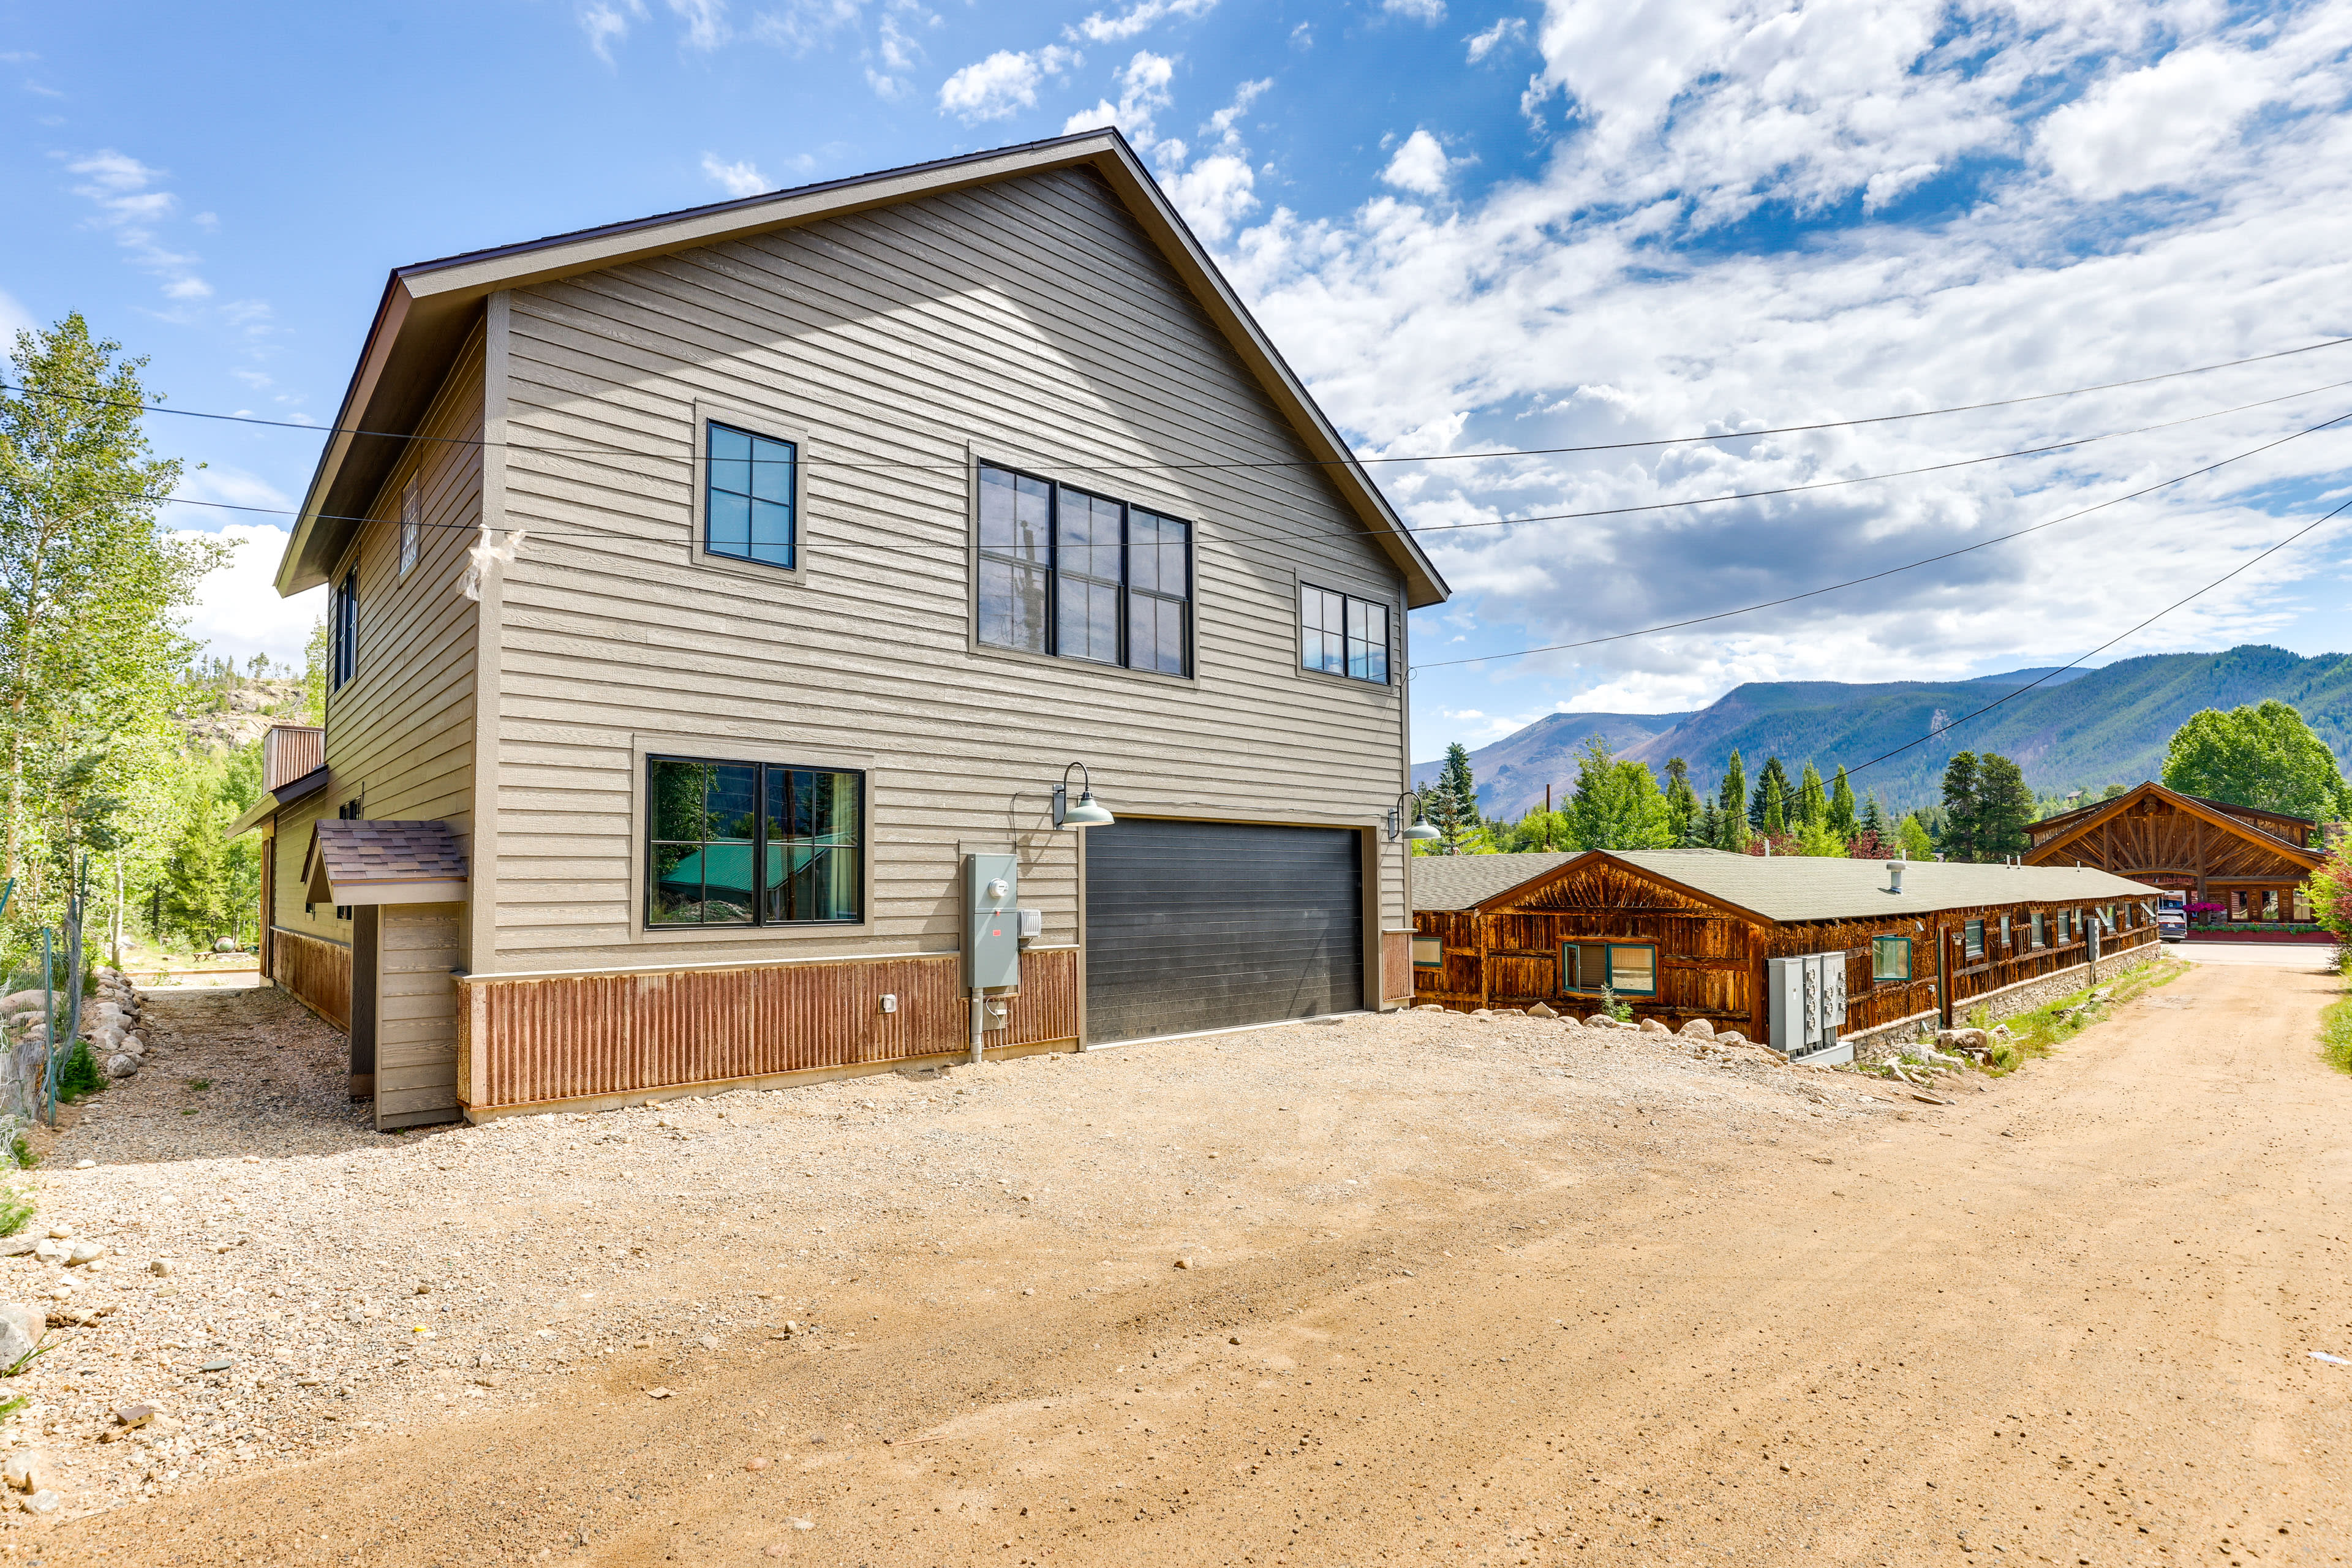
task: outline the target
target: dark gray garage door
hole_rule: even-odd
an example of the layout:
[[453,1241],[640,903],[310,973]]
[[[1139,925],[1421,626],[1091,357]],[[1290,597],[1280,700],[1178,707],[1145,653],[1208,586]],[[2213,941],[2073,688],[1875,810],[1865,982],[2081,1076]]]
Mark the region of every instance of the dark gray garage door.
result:
[[1360,882],[1358,834],[1350,830],[1136,820],[1086,830],[1086,952],[1088,1040],[1100,1043],[1355,1010],[1363,1005]]

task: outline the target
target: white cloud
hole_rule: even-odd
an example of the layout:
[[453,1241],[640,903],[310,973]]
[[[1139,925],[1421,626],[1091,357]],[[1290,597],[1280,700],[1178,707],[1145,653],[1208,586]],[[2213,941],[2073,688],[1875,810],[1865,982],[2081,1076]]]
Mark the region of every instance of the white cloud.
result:
[[1404,16],[1433,25],[1444,18],[1446,8],[1444,0],[1383,0],[1382,8],[1387,13]]
[[181,538],[223,540],[236,546],[227,562],[204,580],[185,624],[187,634],[205,643],[213,653],[243,661],[257,651],[276,660],[300,666],[313,623],[324,610],[325,589],[320,588],[281,599],[273,582],[289,537],[288,530],[272,524],[231,522],[214,530],[178,530]]
[[686,47],[700,50],[714,49],[728,37],[725,18],[727,0],[667,0],[669,9],[686,25],[682,41]]
[[955,114],[969,123],[1008,117],[1021,110],[1036,106],[1038,84],[1047,76],[1058,74],[1079,62],[1079,57],[1057,46],[1049,46],[1034,53],[1000,50],[953,73],[939,90],[940,111]]
[[751,160],[724,162],[714,153],[707,152],[701,156],[702,172],[731,196],[743,197],[760,194],[772,187]]
[[798,55],[829,40],[837,34],[856,25],[862,15],[862,0],[790,0],[780,7],[758,14],[751,26],[752,36]]
[[1523,17],[1512,16],[1500,19],[1483,31],[1467,38],[1467,61],[1472,64],[1480,63],[1491,53],[1507,42],[1523,41],[1527,36],[1527,23]]
[[156,229],[177,210],[178,198],[169,191],[152,188],[166,174],[114,149],[104,149],[68,161],[67,171],[82,178],[73,190],[94,205],[94,226],[110,232],[135,265],[162,277],[165,298],[184,301],[209,298],[213,289],[194,271],[200,258],[164,247]]
[[646,14],[642,0],[589,0],[577,7],[574,17],[587,37],[591,49],[608,64],[613,63],[613,47],[625,39],[633,22],[643,19]]
[[[1173,74],[1173,59],[1147,51],[1138,51],[1118,75],[1119,100],[1115,104],[1106,98],[1092,108],[1069,115],[1064,123],[1063,134],[1116,125],[1138,148],[1149,151],[1160,145],[1154,116],[1172,101],[1170,88]],[[1181,142],[1171,142],[1162,151],[1163,158],[1181,164],[1185,153]]]
[[[2138,11],[1989,5],[1957,42],[1939,0],[1747,0],[1616,8],[1558,0],[1538,29],[1553,151],[1538,173],[1439,208],[1383,195],[1325,222],[1276,209],[1216,241],[1236,282],[1333,416],[1373,454],[1572,446],[1932,408],[2211,363],[2336,336],[2352,285],[2352,116],[2345,115],[2347,8],[2314,4],[2278,16],[2167,9],[2162,28]],[[1801,591],[2038,522],[2210,462],[2341,411],[2315,396],[2041,458],[1780,499],[1489,529],[1446,525],[1648,505],[1922,466],[2222,408],[2341,379],[2332,354],[1980,415],[1748,441],[1375,470],[1458,592],[1422,639],[1424,659],[1608,634]],[[1489,714],[1537,713],[1574,692],[1578,705],[1662,710],[1711,700],[1739,680],[1951,675],[2076,656],[2290,531],[2270,510],[2352,476],[2352,431],[2315,437],[2075,524],[1770,613],[1586,651],[1423,674],[1421,701]],[[2342,617],[2343,533],[2298,545],[2104,657],[2259,638],[2314,617]],[[2160,69],[2210,70],[2194,50],[2233,60],[2254,85],[2192,110]],[[1389,179],[1422,195],[1444,189],[1443,147],[1398,147]],[[1929,217],[1895,223],[1861,214],[1952,175],[1964,182]],[[1708,240],[1764,207],[1810,223],[1796,244],[1777,229]],[[2080,197],[2146,189],[2152,176],[2187,199],[2092,209]],[[2090,78],[2074,109],[2048,111],[2047,84]]]
[[1213,10],[1218,0],[1139,0],[1127,10],[1112,17],[1097,11],[1064,32],[1066,37],[1099,44],[1121,43],[1167,20],[1194,20]]
[[1451,163],[1441,143],[1427,130],[1416,129],[1400,146],[1382,173],[1381,179],[1392,186],[1423,195],[1434,196],[1444,195]]

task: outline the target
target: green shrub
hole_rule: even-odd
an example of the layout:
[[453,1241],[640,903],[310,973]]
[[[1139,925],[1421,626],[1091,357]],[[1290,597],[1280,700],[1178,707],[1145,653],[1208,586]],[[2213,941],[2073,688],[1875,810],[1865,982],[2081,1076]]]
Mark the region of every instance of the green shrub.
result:
[[21,1229],[35,1213],[37,1205],[32,1194],[21,1188],[0,1189],[0,1237],[12,1236]]
[[33,1150],[26,1136],[20,1132],[13,1141],[9,1152],[18,1169],[33,1169],[38,1163],[38,1156]]
[[2325,1009],[2322,1014],[2321,1043],[2323,1055],[2328,1062],[2339,1071],[2352,1073],[2352,952],[2347,952],[2339,957],[2338,968],[2345,984],[2346,997]]
[[64,1103],[73,1103],[84,1096],[105,1089],[110,1083],[86,1040],[78,1040],[60,1068],[58,1083],[58,1100]]

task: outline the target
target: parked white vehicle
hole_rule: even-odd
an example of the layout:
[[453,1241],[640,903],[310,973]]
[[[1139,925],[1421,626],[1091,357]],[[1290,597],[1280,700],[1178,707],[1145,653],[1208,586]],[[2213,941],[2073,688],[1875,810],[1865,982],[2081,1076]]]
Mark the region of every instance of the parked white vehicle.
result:
[[2159,896],[2157,916],[2159,939],[2168,942],[2184,940],[2188,928],[2184,894],[2168,893]]

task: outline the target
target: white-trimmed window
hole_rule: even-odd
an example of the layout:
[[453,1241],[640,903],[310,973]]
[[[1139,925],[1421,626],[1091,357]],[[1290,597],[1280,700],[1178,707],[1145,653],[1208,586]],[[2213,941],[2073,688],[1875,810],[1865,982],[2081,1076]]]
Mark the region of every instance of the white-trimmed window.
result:
[[404,577],[415,567],[420,555],[422,526],[420,490],[416,479],[412,478],[403,489],[399,530],[398,574]]

